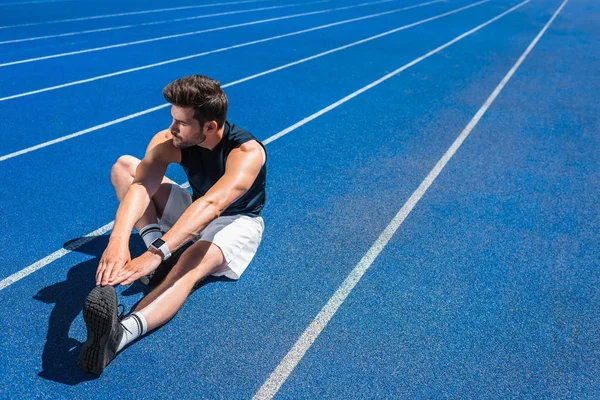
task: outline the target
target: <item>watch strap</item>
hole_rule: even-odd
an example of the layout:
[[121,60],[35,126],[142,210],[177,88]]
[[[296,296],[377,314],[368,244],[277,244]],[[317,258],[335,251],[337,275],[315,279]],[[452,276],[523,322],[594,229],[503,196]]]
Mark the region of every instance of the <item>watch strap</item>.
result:
[[171,256],[171,253],[169,248],[167,244],[162,238],[158,238],[152,243],[150,247],[154,248],[154,249],[159,251],[162,255],[162,259],[163,261],[167,259]]

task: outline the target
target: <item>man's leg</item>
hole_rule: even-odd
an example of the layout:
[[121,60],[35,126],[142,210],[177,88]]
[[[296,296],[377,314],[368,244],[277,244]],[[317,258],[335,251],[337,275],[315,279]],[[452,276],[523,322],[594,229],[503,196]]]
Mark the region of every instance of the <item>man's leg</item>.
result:
[[[143,299],[129,316],[118,322],[117,297],[113,286],[97,287],[88,295],[84,309],[84,318],[88,325],[88,320],[97,325],[98,316],[102,325],[91,338],[88,333],[88,340],[82,350],[81,364],[84,371],[100,374],[120,350],[137,338],[169,321],[178,311],[195,285],[207,276],[212,274],[228,276],[232,279],[238,279],[254,257],[261,240],[264,225],[261,218],[251,218],[243,216],[219,217],[203,230],[200,240],[184,250],[180,258],[163,282]],[[230,255],[226,264],[224,254]],[[168,216],[171,212],[167,209],[164,214]],[[86,310],[92,310],[89,314],[86,319]]]
[[[224,257],[219,247],[207,241],[199,241],[188,248],[162,283],[150,293],[139,303],[134,312],[122,321],[118,321],[117,296],[115,289],[111,286],[99,286],[93,289],[88,296],[84,308],[84,319],[88,328],[88,338],[80,353],[80,364],[83,370],[99,376],[105,368],[126,345],[146,333],[162,325],[171,319],[181,307],[196,283],[200,281],[213,272],[222,269],[225,265]],[[90,326],[94,334],[90,335]]]
[[[83,312],[88,332],[87,339],[80,352],[80,366],[86,372],[100,375],[104,369],[120,349],[119,345],[124,335],[125,330],[118,320],[117,296],[114,288],[110,286],[98,286],[89,293],[86,299]],[[121,156],[111,169],[110,177],[118,199],[121,203],[134,179],[135,173],[140,160],[131,156]],[[142,218],[135,224],[139,232],[149,225],[156,225],[155,232],[160,233],[157,223],[165,208],[174,182],[165,177],[159,189],[152,199]],[[147,236],[145,241],[149,240],[151,235]]]
[[133,313],[122,322],[123,326],[127,327],[118,347],[119,351],[126,345],[147,332],[157,328],[170,320],[179,310],[197,282],[216,271],[222,269],[225,265],[224,257],[219,247],[207,241],[198,241],[187,249],[181,256],[179,260],[160,285],[142,299],[135,309]]
[[[209,242],[200,242],[189,247],[161,285],[148,295],[141,304],[148,304],[148,310],[144,309],[144,313],[134,312],[126,319],[119,321],[116,290],[111,286],[98,286],[88,294],[84,308],[84,318],[88,332],[88,337],[80,353],[80,366],[86,372],[100,375],[104,369],[125,345],[141,335],[165,323],[178,311],[196,282],[202,279],[214,270],[213,265],[222,266],[224,262],[221,250]],[[163,214],[169,214],[171,220],[178,210],[165,211],[174,182],[165,177],[159,189],[152,199],[142,218],[135,224],[139,232],[149,225],[156,224]],[[121,156],[111,170],[111,180],[119,201],[123,200],[134,179],[136,169],[141,160],[131,156]],[[179,196],[176,208],[186,204],[186,199]],[[146,243],[148,238],[141,233]],[[148,314],[148,323],[144,315]]]
[[[120,157],[111,169],[110,177],[118,199],[121,203],[134,179],[135,173],[140,160],[132,156],[126,155]],[[161,185],[155,195],[153,196],[149,205],[141,219],[134,225],[140,234],[144,228],[150,225],[158,224],[158,220],[162,215],[171,191],[171,185],[176,183],[164,176]]]

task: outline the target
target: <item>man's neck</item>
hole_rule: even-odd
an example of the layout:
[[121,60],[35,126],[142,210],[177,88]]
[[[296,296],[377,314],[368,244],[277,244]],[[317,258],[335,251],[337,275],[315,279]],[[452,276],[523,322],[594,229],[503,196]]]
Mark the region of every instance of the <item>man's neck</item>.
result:
[[216,133],[215,135],[211,137],[207,137],[204,143],[197,145],[199,146],[207,149],[211,151],[215,149],[222,140],[223,138],[225,125],[223,125]]

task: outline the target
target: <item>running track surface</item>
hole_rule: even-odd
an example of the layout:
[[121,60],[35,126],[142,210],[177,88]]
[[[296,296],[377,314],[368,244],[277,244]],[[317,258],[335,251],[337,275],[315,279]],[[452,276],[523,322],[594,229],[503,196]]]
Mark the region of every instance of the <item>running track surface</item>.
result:
[[[0,224],[4,232],[0,255],[0,299],[3,328],[0,334],[0,398],[251,398],[265,385],[310,324],[328,302],[561,5],[561,0],[533,0],[332,109],[327,107],[520,3],[513,0],[493,0],[244,81],[238,80],[476,3],[458,0],[421,5],[417,0],[397,0],[365,5],[356,0],[307,1],[270,0],[171,10],[162,9],[224,2],[163,1],[4,1],[0,6],[0,112],[1,158]],[[379,253],[305,353],[295,356],[291,370],[266,397],[287,398],[600,398],[600,217],[600,147],[599,4],[591,0],[569,0],[459,148]],[[164,104],[160,90],[172,79],[198,72],[220,80],[230,100],[229,119],[264,140],[320,111],[326,112],[269,143],[266,231],[256,257],[240,281],[209,280],[193,293],[173,321],[123,351],[97,380],[78,371],[77,356],[86,334],[80,307],[94,283],[95,268],[106,244],[117,204],[108,178],[111,165],[122,153],[142,156],[149,137],[170,123],[168,107],[101,128],[97,126]],[[215,53],[31,94],[26,93],[222,48]],[[129,309],[144,293],[136,284],[118,290],[121,302]],[[375,14],[368,18],[235,48],[231,46]],[[185,36],[179,34],[266,19],[273,21]],[[89,133],[35,149],[31,147],[90,128]],[[85,52],[94,49],[169,35],[178,37]],[[174,165],[167,175],[183,184],[184,173]],[[135,233],[130,240],[134,254],[142,252],[142,242]],[[77,239],[104,227],[83,245]],[[188,17],[219,13],[226,15],[192,19]],[[107,14],[126,15],[80,19]]]

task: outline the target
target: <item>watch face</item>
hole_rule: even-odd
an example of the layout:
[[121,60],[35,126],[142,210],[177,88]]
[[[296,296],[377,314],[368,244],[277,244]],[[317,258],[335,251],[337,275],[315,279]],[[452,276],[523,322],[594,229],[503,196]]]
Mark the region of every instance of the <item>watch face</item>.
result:
[[152,246],[158,249],[159,248],[165,244],[165,241],[160,238],[157,238],[152,244]]

